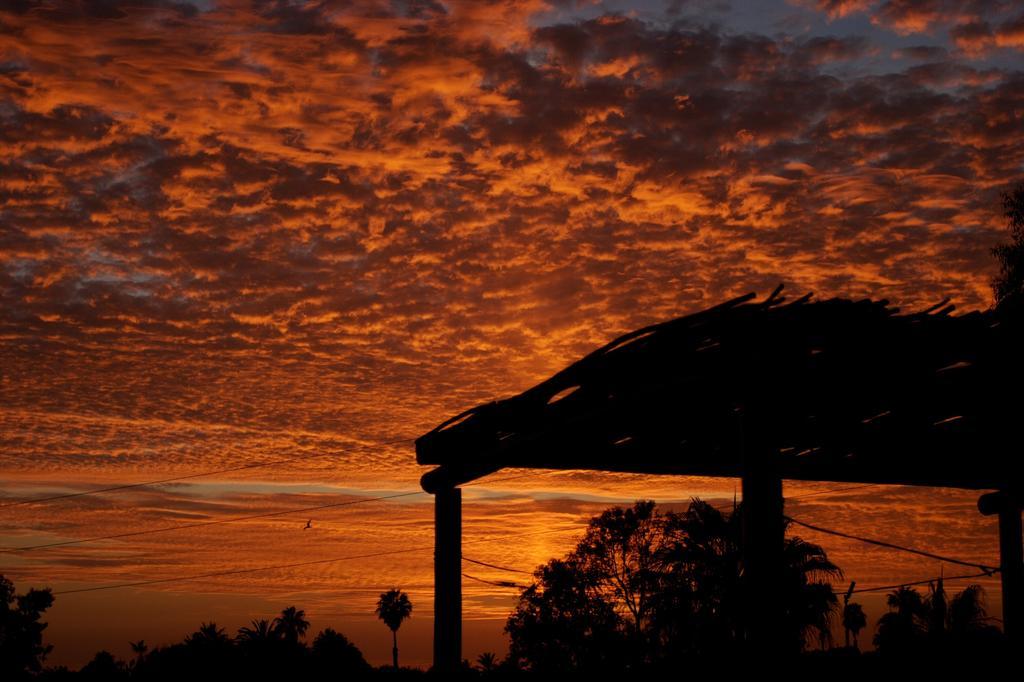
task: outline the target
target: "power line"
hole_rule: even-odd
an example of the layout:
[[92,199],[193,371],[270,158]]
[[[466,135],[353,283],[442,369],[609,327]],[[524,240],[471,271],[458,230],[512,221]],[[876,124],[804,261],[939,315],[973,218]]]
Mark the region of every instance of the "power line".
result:
[[[134,531],[27,546],[0,548],[0,554],[22,552],[65,546],[77,545],[109,540],[121,539],[159,533],[219,525],[264,518],[269,518],[293,514],[347,506],[384,500],[428,494],[424,491],[414,491],[404,493],[305,507],[235,517],[224,519],[174,525],[159,528]],[[522,478],[532,474],[526,474],[484,481],[478,483],[495,483]]]
[[[53,593],[55,596],[161,584],[190,581],[207,578],[228,576],[273,570],[319,565],[350,560],[363,559],[430,550],[434,549],[433,545],[421,545],[421,546],[324,559],[240,569],[236,569],[183,576],[136,581],[134,582],[58,591]],[[581,530],[577,527],[562,528],[505,535],[468,541],[461,544],[478,544],[503,540],[514,537],[521,537]]]
[[[862,593],[894,590],[905,587],[910,587],[923,585],[932,583],[940,579],[944,581],[950,581],[972,579],[983,577],[992,577],[992,573],[986,571],[978,573],[939,577],[929,579],[892,585],[853,589],[852,593]],[[834,594],[846,594],[845,590]]]
[[463,572],[461,575],[466,578],[477,582],[493,586],[499,587],[519,589],[525,589],[527,587],[511,581],[493,581],[473,576],[473,575]]
[[874,487],[877,487],[881,484],[861,484],[863,485],[858,485],[813,492],[790,496],[787,496],[783,499],[788,500],[800,499],[809,497],[820,496],[842,492]]
[[[229,518],[114,534],[28,546],[0,548],[0,553],[24,552],[42,549],[133,537],[151,534],[233,523],[237,522],[340,507],[411,496],[426,494],[423,490],[404,493],[325,504]],[[969,562],[887,542],[853,535],[814,525],[786,516],[789,521],[812,530],[874,545],[911,553],[955,564],[982,569],[989,575],[999,569],[981,563]],[[159,483],[149,482],[104,489],[2,505],[0,507],[94,494],[110,490],[119,490]],[[553,473],[549,472],[533,472],[491,480],[481,480],[468,483],[463,487],[488,483],[496,483],[528,477]],[[822,495],[870,487],[877,484],[866,484],[793,496],[788,499]],[[532,572],[489,564],[466,558],[465,560],[500,570],[532,575]],[[220,471],[233,471],[288,462],[301,458],[292,458],[267,463],[248,465]],[[164,479],[165,482],[214,474],[218,472],[204,472],[174,479]],[[383,445],[404,442],[411,439],[403,439],[380,444]]]
[[[948,579],[953,580],[984,576],[990,576],[1000,569],[977,562],[969,562],[917,549],[883,541],[850,534],[814,525],[801,521],[790,516],[784,516],[788,521],[811,530],[891,549],[910,553],[954,564],[981,569],[982,573],[965,576],[955,576]],[[787,500],[838,493],[853,490],[876,487],[880,484],[863,484],[813,492],[786,497]],[[531,572],[487,563],[463,557],[463,560],[498,570],[532,575]],[[727,507],[712,507],[719,511],[724,511]],[[871,591],[890,588],[872,588]],[[930,581],[909,584],[924,584]],[[869,591],[866,589],[854,591]]]
[[226,524],[249,520],[282,516],[290,514],[334,508],[378,501],[426,494],[423,490],[369,498],[363,498],[342,502],[256,514],[192,523],[107,535],[28,546],[0,548],[0,553],[9,553],[22,552],[55,547],[82,544],[107,540],[120,539],[150,534]]
[[[175,477],[115,486],[78,492],[22,500],[0,504],[0,508],[6,508],[67,499],[157,485],[221,474],[280,465],[297,461],[314,459],[339,454],[335,452],[328,452],[316,454],[300,456],[213,470]],[[393,445],[416,440],[412,438],[404,438],[391,441],[385,441],[357,447],[376,447]]]
[[831,535],[891,549],[905,552],[949,563],[980,569],[988,574],[996,572],[998,568],[975,562],[971,562],[944,556],[918,549],[895,544],[879,540],[850,534],[810,524],[788,516],[784,516],[788,521],[811,530]]
[[[863,484],[857,485],[799,494],[784,497],[784,501],[789,501],[817,496],[821,496],[855,490],[880,486],[882,484]],[[721,506],[713,506],[713,508],[719,511],[724,511],[729,509],[734,505],[730,504]]]
[[473,559],[463,556],[461,560],[471,563],[490,568],[503,571],[529,575],[533,576],[533,572],[524,570],[506,567],[485,562]]
[[331,563],[348,560],[363,559],[430,549],[427,545],[422,547],[409,548],[326,559],[241,569],[237,569],[184,576],[136,581],[134,582],[59,591],[54,593],[54,596],[132,587],[145,586],[165,583],[190,581],[199,579],[244,574],[269,570],[292,568]]

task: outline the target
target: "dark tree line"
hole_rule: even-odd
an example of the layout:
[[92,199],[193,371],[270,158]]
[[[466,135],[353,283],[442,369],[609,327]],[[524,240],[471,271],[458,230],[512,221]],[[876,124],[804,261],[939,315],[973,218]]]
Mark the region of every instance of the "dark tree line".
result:
[[[541,673],[651,672],[667,674],[697,663],[739,660],[745,656],[739,513],[725,513],[696,499],[684,513],[659,513],[653,502],[638,502],[630,508],[613,508],[593,519],[578,546],[563,559],[554,559],[539,567],[505,626],[510,639],[509,657],[497,668]],[[935,661],[1007,654],[1002,634],[986,613],[983,588],[974,584],[950,598],[939,579],[926,595],[906,586],[888,595],[889,612],[880,618],[872,641],[876,648],[867,659],[878,662],[901,657],[925,658]],[[788,649],[776,653],[783,657],[859,656],[858,635],[868,624],[863,608],[847,594],[841,609],[832,581],[843,575],[821,547],[792,536],[785,538],[783,578],[779,586],[784,610],[776,622]],[[840,628],[845,632],[845,646],[836,646],[831,634]]]
[[927,595],[908,587],[900,588],[887,595],[888,612],[880,618],[873,642],[880,653],[904,656],[926,655],[937,650],[947,654],[972,654],[997,653],[1002,645],[1002,633],[987,615],[983,589],[978,585],[972,585],[950,598],[944,588],[943,581],[940,579],[930,585]]
[[186,636],[183,642],[149,650],[143,641],[132,643],[134,659],[121,662],[108,652],[102,651],[80,670],[79,677],[100,680],[132,679],[147,680],[179,680],[198,675],[231,679],[241,676],[259,679],[272,677],[317,680],[334,680],[361,677],[372,671],[359,649],[342,634],[328,628],[321,631],[307,645],[305,638],[309,625],[304,612],[293,606],[285,609],[275,619],[258,619],[241,628],[232,636],[214,623],[204,623],[195,631]]
[[309,625],[304,612],[294,606],[285,608],[277,618],[254,620],[232,636],[214,623],[204,623],[180,643],[150,649],[143,641],[131,642],[133,657],[127,661],[119,660],[107,651],[100,651],[76,673],[60,668],[44,668],[45,659],[53,647],[43,643],[43,633],[47,625],[40,617],[55,602],[51,590],[32,590],[17,596],[13,583],[0,574],[0,677],[4,682],[28,679],[58,679],[69,676],[99,680],[178,680],[219,676],[228,680],[242,675],[258,679],[273,676],[285,679],[296,677],[312,680],[332,680],[360,678],[372,671],[359,649],[343,635],[330,628],[320,631],[309,645],[304,641]]
[[[652,502],[638,502],[630,508],[612,508],[592,520],[583,539],[567,557],[550,561],[536,570],[535,581],[523,593],[505,628],[510,638],[510,660],[513,665],[539,672],[566,670],[633,670],[676,666],[694,659],[725,658],[743,653],[745,608],[741,600],[742,565],[740,547],[740,515],[721,511],[696,499],[684,513],[660,513]],[[838,600],[829,581],[842,575],[820,546],[790,536],[785,541],[782,591],[785,611],[778,625],[791,654],[829,642]]]
[[[511,648],[502,662],[492,653],[481,654],[475,667],[465,662],[462,677],[609,673],[670,675],[695,664],[740,660],[744,655],[744,614],[738,505],[726,513],[696,499],[682,512],[660,512],[652,502],[638,502],[628,508],[612,507],[593,519],[572,553],[538,567],[505,625]],[[372,675],[422,675],[422,671],[386,666],[373,670],[348,638],[328,627],[307,642],[309,624],[302,610],[289,606],[274,619],[255,619],[232,635],[214,623],[204,623],[178,643],[151,649],[143,641],[131,642],[132,658],[123,662],[103,650],[77,672],[42,667],[50,647],[42,642],[42,613],[54,602],[49,590],[31,590],[19,597],[11,583],[0,576],[3,598],[0,638],[2,680],[78,678],[101,680],[180,680],[192,677],[278,677],[315,680],[359,679]],[[784,608],[776,623],[788,645],[779,655],[877,661],[903,657],[934,661],[1005,653],[1003,635],[986,614],[983,590],[976,584],[949,598],[940,579],[925,594],[903,587],[888,595],[889,611],[879,619],[872,641],[877,651],[859,657],[858,636],[868,623],[862,608],[847,595],[841,609],[832,581],[843,575],[821,547],[792,536],[785,539],[783,580],[778,586]],[[401,590],[382,593],[376,612],[394,633],[412,609]],[[831,633],[842,628],[846,646],[835,646]]]

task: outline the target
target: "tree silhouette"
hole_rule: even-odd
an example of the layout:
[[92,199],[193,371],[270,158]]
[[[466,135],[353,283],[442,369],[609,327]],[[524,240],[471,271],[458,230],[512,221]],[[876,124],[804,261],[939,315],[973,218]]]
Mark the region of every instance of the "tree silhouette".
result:
[[126,676],[126,668],[124,664],[116,659],[111,653],[105,650],[101,650],[95,654],[92,660],[82,667],[80,671],[80,677],[104,681],[121,678]]
[[185,638],[184,647],[188,662],[188,667],[205,669],[212,678],[227,673],[233,664],[234,643],[231,638],[225,633],[224,629],[219,627],[214,622],[204,623],[198,629]]
[[410,617],[412,610],[412,605],[407,595],[396,587],[381,594],[374,613],[381,619],[393,633],[393,667],[398,670],[398,655],[397,632],[404,620]]
[[185,641],[186,645],[196,647],[215,649],[220,649],[230,645],[231,641],[225,632],[223,628],[218,627],[215,622],[203,622],[197,630],[186,637]]
[[1012,310],[1018,313],[1024,309],[1024,182],[1020,182],[1012,189],[1002,195],[1002,203],[1010,234],[1010,243],[996,245],[992,250],[1000,265],[1000,271],[993,281],[993,289],[997,307],[1004,310]]
[[148,650],[148,647],[143,639],[138,641],[129,643],[133,653],[135,654],[137,658],[141,658],[145,655]]
[[859,633],[867,624],[867,620],[866,615],[861,604],[854,602],[849,602],[844,605],[842,620],[842,624],[844,629],[847,647],[851,646],[851,641],[854,648],[859,650]]
[[148,647],[145,642],[146,641],[140,639],[139,641],[129,642],[130,647],[135,657],[128,665],[133,669],[137,668],[145,661],[145,656],[148,651]]
[[477,659],[477,665],[480,671],[486,673],[490,673],[496,670],[498,665],[497,656],[492,652],[487,651],[480,654]]
[[304,610],[298,610],[294,605],[282,610],[281,615],[274,619],[272,626],[274,632],[278,634],[286,642],[293,645],[297,644],[300,639],[304,637],[307,630],[310,624],[305,618],[305,614]]
[[545,674],[562,671],[612,671],[623,666],[622,654],[626,644],[620,617],[610,602],[603,597],[595,573],[587,570],[576,556],[571,555],[564,560],[553,559],[535,571],[535,581],[522,593],[516,609],[506,622],[505,630],[510,636],[509,658],[518,667],[525,667],[534,672]]
[[0,678],[7,679],[17,678],[27,673],[36,673],[40,671],[42,663],[48,653],[52,650],[52,645],[42,645],[42,633],[48,624],[39,621],[43,612],[52,606],[54,600],[51,590],[47,588],[42,590],[31,589],[22,595],[16,595],[14,584],[0,573]]
[[255,619],[251,621],[249,626],[244,626],[237,631],[236,641],[246,646],[250,645],[257,646],[266,647],[268,643],[280,639],[281,635],[280,631],[273,627],[270,621],[263,619]]
[[[220,677],[228,679],[299,679],[321,682],[339,679],[361,679],[372,671],[359,649],[343,635],[329,628],[318,633],[310,647],[301,641],[308,628],[304,612],[296,607],[288,607],[274,620],[256,619],[239,629],[235,638],[230,638],[214,623],[204,623],[181,643],[149,649],[143,641],[129,642],[136,657],[127,664],[102,651],[80,671],[82,678],[106,680],[128,677],[141,680],[213,679]],[[39,679],[64,679],[66,670],[43,671]],[[294,633],[294,639],[289,643],[289,633]]]
[[575,552],[585,570],[600,578],[596,583],[611,604],[628,611],[628,620],[636,636],[641,637],[648,628],[653,603],[662,586],[661,569],[670,539],[661,527],[662,519],[656,515],[654,502],[641,501],[628,508],[615,507],[607,510],[590,522],[586,534],[578,544]]
[[968,636],[974,633],[985,632],[990,632],[996,629],[988,621],[987,613],[984,601],[984,590],[979,584],[969,586],[959,593],[951,600],[948,610],[948,628],[950,633],[955,636]]
[[999,645],[1000,631],[989,623],[984,602],[984,591],[980,585],[970,585],[951,599],[947,599],[942,579],[930,585],[928,596],[922,596],[918,591],[908,587],[900,588],[889,595],[887,601],[890,610],[880,618],[875,637],[875,644],[881,654],[912,655],[919,653],[926,647],[944,653],[955,651],[993,649]]
[[932,640],[941,643],[946,634],[948,617],[948,604],[943,582],[940,577],[936,583],[929,583],[929,595],[924,598],[924,627],[926,635]]
[[875,647],[882,653],[898,652],[909,653],[917,650],[925,630],[925,622],[927,613],[925,601],[917,590],[910,587],[901,587],[887,595],[887,605],[890,610],[879,619],[874,640]]
[[800,651],[811,636],[824,648],[831,643],[831,631],[832,621],[838,602],[829,580],[842,576],[841,570],[827,558],[826,552],[818,545],[804,541],[798,537],[789,537],[784,542],[783,567],[782,602],[785,609],[785,620],[780,624],[789,636],[791,650]]
[[342,634],[330,628],[326,628],[314,638],[312,648],[312,656],[316,669],[332,679],[336,679],[339,674],[350,673],[364,673],[370,670],[370,666],[365,660],[359,649]]
[[[726,514],[696,499],[684,513],[658,513],[653,502],[639,501],[629,509],[613,508],[592,519],[584,537],[564,560],[552,560],[535,572],[536,581],[522,593],[519,604],[505,625],[510,637],[510,658],[521,666],[537,671],[574,670],[601,670],[673,665],[691,656],[723,656],[743,645],[744,611],[740,600],[742,575],[739,514]],[[778,586],[785,609],[778,626],[794,652],[813,641],[828,645],[837,601],[828,580],[841,574],[820,547],[791,536],[785,540],[782,581]]]

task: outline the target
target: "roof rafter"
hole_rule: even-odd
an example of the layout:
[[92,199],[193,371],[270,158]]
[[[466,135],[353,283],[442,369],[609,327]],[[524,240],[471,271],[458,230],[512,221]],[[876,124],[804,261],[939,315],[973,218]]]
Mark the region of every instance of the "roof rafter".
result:
[[763,456],[775,456],[784,478],[992,489],[1020,483],[1022,453],[1015,437],[1015,420],[1020,418],[1022,365],[1018,357],[1019,337],[990,310],[956,315],[947,301],[917,313],[903,314],[885,301],[834,299],[813,302],[810,295],[788,302],[779,288],[761,302],[751,293],[709,309],[627,333],[517,396],[476,406],[450,419],[416,440],[417,462],[440,466],[422,477],[426,491],[463,483],[506,467],[577,469],[714,476],[739,476],[740,440]]

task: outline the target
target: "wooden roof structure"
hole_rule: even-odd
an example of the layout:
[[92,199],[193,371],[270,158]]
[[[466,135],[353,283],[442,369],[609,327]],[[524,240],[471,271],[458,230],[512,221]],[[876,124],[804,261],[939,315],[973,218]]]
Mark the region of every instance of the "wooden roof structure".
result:
[[1021,462],[1024,457],[1017,432],[1024,386],[1021,337],[990,310],[956,315],[947,303],[906,315],[884,301],[835,299],[813,302],[810,295],[787,302],[780,289],[761,302],[751,293],[698,313],[640,329],[617,338],[520,395],[476,406],[436,427],[416,441],[417,462],[438,467],[423,476],[423,488],[432,493],[510,467],[595,470],[709,476],[740,476],[742,447],[771,453],[784,479],[942,486],[981,489],[1014,487],[1023,482]]

